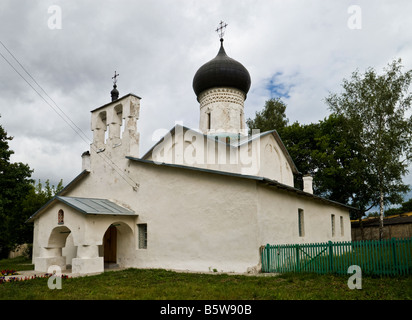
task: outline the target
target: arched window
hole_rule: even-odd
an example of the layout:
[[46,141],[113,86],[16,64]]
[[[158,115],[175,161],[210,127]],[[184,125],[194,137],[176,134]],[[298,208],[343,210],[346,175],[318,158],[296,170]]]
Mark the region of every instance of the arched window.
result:
[[64,224],[64,212],[61,208],[58,212],[58,224],[60,225]]

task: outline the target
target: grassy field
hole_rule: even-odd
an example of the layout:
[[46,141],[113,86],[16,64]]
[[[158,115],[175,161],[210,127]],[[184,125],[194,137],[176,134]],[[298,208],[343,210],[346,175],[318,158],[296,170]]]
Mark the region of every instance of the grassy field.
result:
[[[347,283],[349,276],[305,274],[286,274],[275,276],[252,276],[217,274],[207,274],[181,273],[157,269],[128,269],[121,271],[109,271],[99,275],[65,279],[62,280],[62,290],[49,290],[47,283],[48,279],[40,278],[25,281],[5,283],[0,284],[0,300],[114,300],[118,299],[127,300],[275,300],[412,300],[412,277],[382,278],[362,277],[362,290],[349,290]],[[28,261],[20,258],[16,260],[0,260],[0,270],[4,269],[27,270],[32,269]]]

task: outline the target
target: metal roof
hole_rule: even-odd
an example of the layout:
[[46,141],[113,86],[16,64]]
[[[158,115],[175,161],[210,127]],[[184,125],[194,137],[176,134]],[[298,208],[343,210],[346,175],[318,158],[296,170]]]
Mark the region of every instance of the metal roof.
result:
[[73,197],[67,197],[57,196],[56,199],[72,207],[78,211],[82,212],[86,214],[96,214],[119,215],[134,215],[136,214],[132,211],[116,204],[116,203],[106,199],[87,198]]
[[57,201],[64,203],[69,206],[78,211],[85,214],[108,215],[135,215],[137,214],[133,211],[123,207],[107,199],[88,198],[72,197],[56,196],[50,200],[30,217],[26,222],[31,222],[42,213],[51,205]]

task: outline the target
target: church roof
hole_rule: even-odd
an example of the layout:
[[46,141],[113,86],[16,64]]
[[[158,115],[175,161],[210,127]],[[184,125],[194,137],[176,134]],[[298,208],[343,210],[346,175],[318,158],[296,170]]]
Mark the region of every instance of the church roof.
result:
[[88,198],[72,197],[67,197],[57,196],[56,199],[70,206],[76,210],[82,212],[86,214],[92,214],[115,215],[136,215],[133,211],[125,208],[107,199]]
[[196,73],[193,80],[193,89],[197,97],[205,90],[215,87],[231,87],[236,88],[247,94],[250,88],[251,80],[248,70],[239,62],[227,56],[223,46],[223,39],[221,39],[221,47],[216,57],[200,67]]
[[56,195],[62,196],[63,195],[72,189],[75,185],[89,175],[90,171],[86,170],[84,170],[70,182]]
[[28,219],[27,222],[32,222],[35,217],[37,217],[53,204],[57,202],[61,202],[84,214],[105,215],[136,215],[134,211],[121,206],[107,199],[90,198],[72,197],[55,196],[41,208]]

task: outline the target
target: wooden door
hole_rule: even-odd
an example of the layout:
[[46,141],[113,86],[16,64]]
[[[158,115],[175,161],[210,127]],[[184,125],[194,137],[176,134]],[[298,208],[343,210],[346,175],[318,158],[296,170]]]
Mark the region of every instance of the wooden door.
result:
[[103,239],[104,251],[104,262],[107,263],[116,263],[116,259],[117,239],[117,230],[115,226],[110,226],[107,230],[105,234]]

